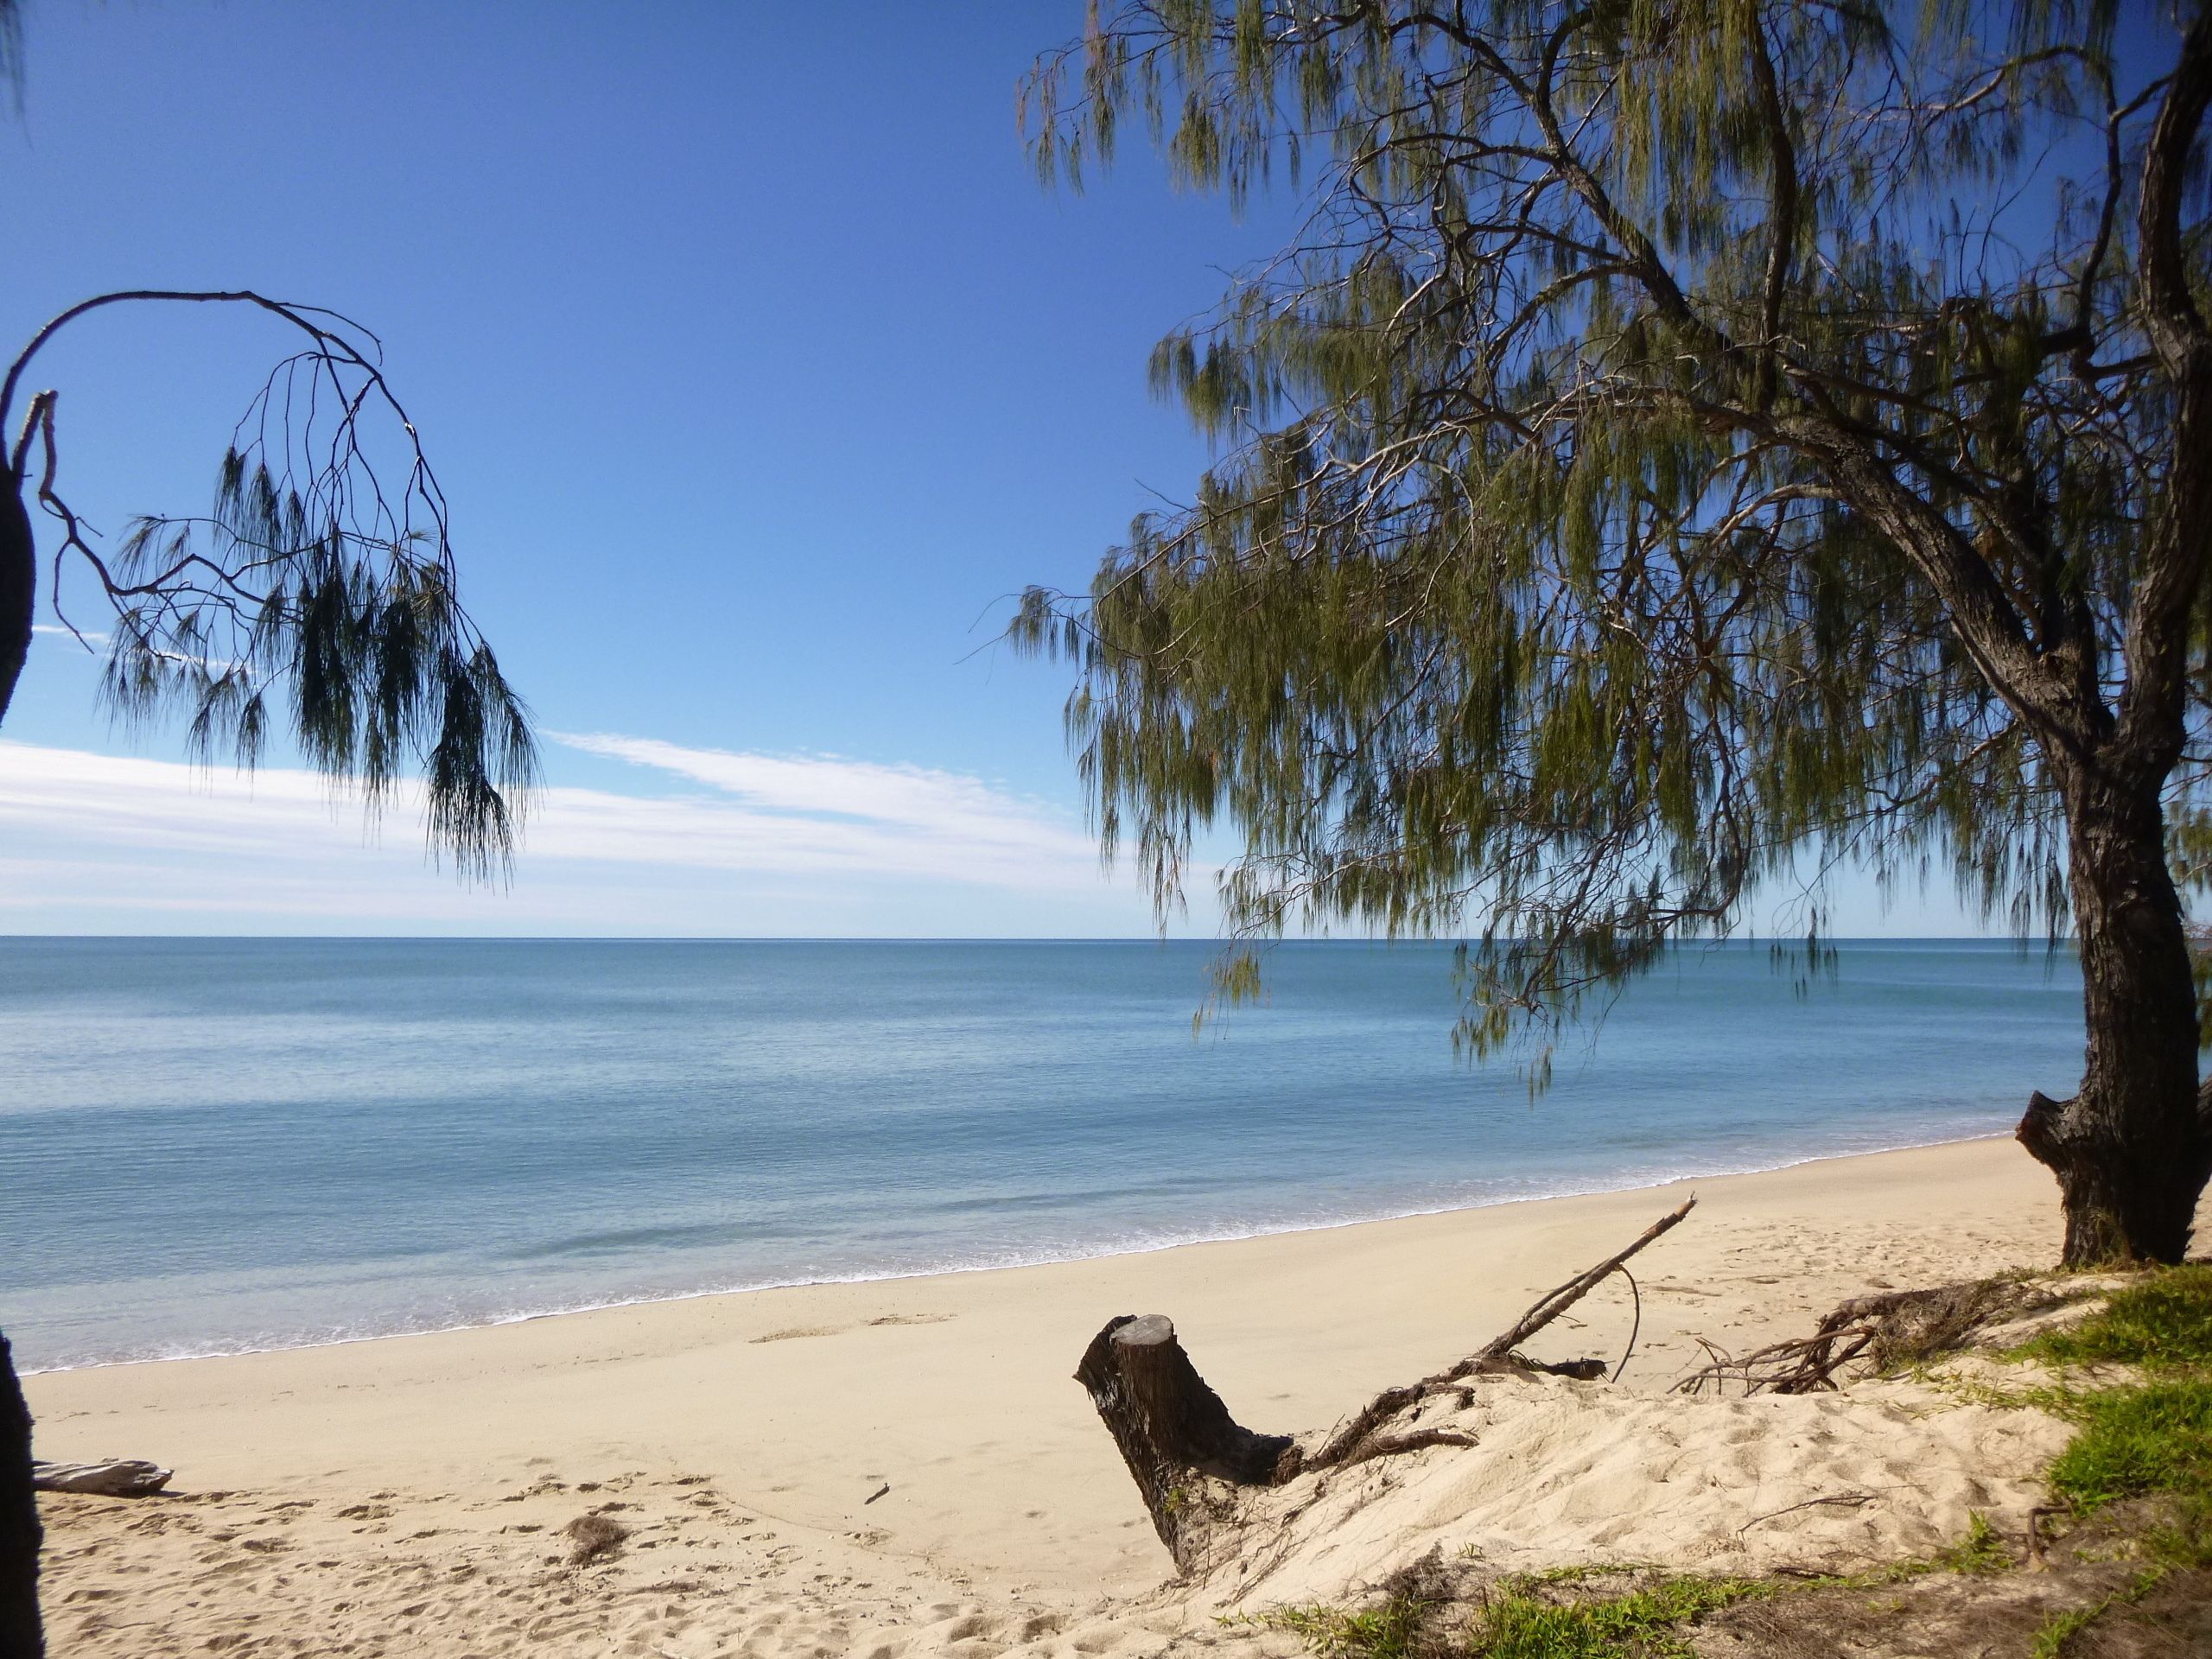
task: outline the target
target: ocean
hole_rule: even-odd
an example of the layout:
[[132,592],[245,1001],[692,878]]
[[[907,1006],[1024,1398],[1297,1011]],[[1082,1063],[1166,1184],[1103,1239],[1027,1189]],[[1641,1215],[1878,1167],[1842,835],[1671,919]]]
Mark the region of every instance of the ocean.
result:
[[2080,976],[2071,957],[1996,941],[1843,941],[1834,974],[1801,986],[1758,943],[1685,947],[1558,1046],[1551,1088],[1533,1100],[1510,1059],[1469,1066],[1451,1048],[1457,1004],[1448,946],[1300,942],[1268,956],[1267,1000],[1192,1034],[1214,946],[1200,942],[676,942],[10,938],[0,938],[0,1323],[31,1370],[323,1343],[722,1290],[1031,1263],[1730,1172],[2009,1130],[2031,1089],[2069,1093],[2082,1065]]

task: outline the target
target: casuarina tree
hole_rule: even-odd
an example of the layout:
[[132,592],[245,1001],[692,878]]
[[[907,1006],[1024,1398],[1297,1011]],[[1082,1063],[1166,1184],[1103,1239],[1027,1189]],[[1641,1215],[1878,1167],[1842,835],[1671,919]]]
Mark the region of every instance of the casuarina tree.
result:
[[[30,653],[44,569],[51,644],[64,649],[105,641],[102,693],[115,713],[133,722],[177,715],[194,753],[254,765],[273,735],[288,740],[308,766],[359,792],[372,812],[418,775],[430,847],[466,877],[490,877],[506,865],[537,764],[529,715],[458,599],[446,500],[410,422],[386,382],[375,337],[330,312],[240,292],[141,290],[101,295],[68,308],[35,334],[0,384],[0,727]],[[289,342],[222,453],[212,508],[206,515],[142,517],[113,549],[103,548],[67,500],[59,390],[29,390],[37,354],[61,330],[111,305],[251,307],[275,320]],[[0,1339],[0,1651],[36,1653],[38,1525],[30,1487],[30,1427],[4,1339]],[[101,614],[82,626],[62,605],[63,575],[74,566]],[[34,526],[49,526],[43,550]]]
[[[252,292],[145,289],[99,294],[66,308],[35,332],[0,376],[0,729],[32,652],[42,597],[54,647],[105,650],[102,696],[116,715],[133,723],[179,716],[194,754],[254,766],[273,735],[288,740],[305,763],[380,810],[403,785],[417,778],[430,849],[467,879],[504,872],[538,769],[530,716],[458,596],[447,501],[413,424],[386,378],[378,337],[340,314]],[[65,330],[88,328],[113,307],[244,309],[269,320],[283,348],[221,454],[212,507],[205,514],[142,517],[109,549],[70,505],[60,389],[33,378],[41,352]],[[42,1650],[37,1585],[41,1532],[31,1479],[31,1424],[5,1337],[0,1335],[0,1654],[35,1656]],[[0,86],[21,94],[21,18],[18,0],[0,0]],[[63,605],[66,580],[99,616],[75,618]]]
[[[2202,5],[1794,0],[1151,0],[1103,14],[1027,83],[1023,118],[1045,176],[1077,181],[1141,121],[1184,181],[1242,197],[1286,180],[1302,214],[1281,257],[1236,278],[1217,313],[1162,341],[1152,372],[1217,446],[1189,507],[1141,517],[1083,594],[1027,594],[1013,636],[1080,663],[1068,721],[1105,836],[1134,839],[1163,903],[1174,902],[1195,829],[1221,823],[1242,846],[1221,881],[1232,931],[1261,938],[1302,919],[1465,938],[1465,1039],[1478,1052],[1570,1014],[1686,936],[1729,930],[1757,896],[1851,867],[1901,878],[1948,877],[1987,912],[2079,946],[2088,1034],[2084,1075],[2070,1099],[2033,1098],[2018,1134],[2062,1186],[2067,1262],[2180,1257],[2212,1157],[2177,864],[2201,841],[2212,664],[2212,258],[2203,127],[2212,92],[2212,11]],[[1224,968],[1231,994],[1252,983],[1247,953]]]
[[[180,715],[193,753],[254,765],[273,736],[288,740],[308,765],[361,793],[371,811],[418,775],[431,848],[467,877],[487,877],[505,868],[537,764],[529,715],[457,595],[446,500],[409,419],[386,382],[375,337],[334,314],[245,292],[142,290],[100,295],[68,308],[35,334],[0,381],[0,727],[32,649],[44,570],[50,644],[65,650],[105,641],[104,698],[130,721]],[[141,517],[113,549],[105,548],[68,503],[59,389],[30,390],[37,354],[61,330],[120,304],[249,307],[274,320],[289,343],[221,454],[213,506],[205,515]],[[4,1339],[0,1338],[0,1652],[36,1654],[38,1524],[31,1491],[30,1426]],[[101,614],[83,625],[62,605],[64,578],[73,569]]]

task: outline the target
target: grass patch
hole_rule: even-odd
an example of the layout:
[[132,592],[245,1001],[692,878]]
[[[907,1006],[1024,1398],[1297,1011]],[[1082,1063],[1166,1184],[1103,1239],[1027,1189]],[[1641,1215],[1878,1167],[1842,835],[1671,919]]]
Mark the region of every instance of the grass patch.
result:
[[1779,1593],[1784,1586],[1768,1580],[1671,1577],[1618,1596],[1564,1603],[1546,1600],[1509,1581],[1480,1612],[1464,1649],[1473,1659],[1618,1659],[1622,1656],[1649,1656],[1653,1659],[1692,1654],[1681,1630],[1726,1607]]
[[2212,1379],[2188,1376],[2082,1394],[2066,1402],[2082,1428],[2050,1467],[2052,1490],[2085,1515],[2120,1498],[2164,1492],[2212,1503]]
[[1968,1529],[1962,1538],[1936,1553],[1936,1564],[1962,1574],[1983,1574],[2005,1570],[2013,1563],[2011,1553],[1997,1531],[1980,1511],[1970,1511]]
[[2187,1265],[2164,1269],[2113,1294],[2104,1308],[2074,1327],[2044,1332],[2014,1351],[2018,1356],[2060,1365],[2106,1362],[2139,1364],[2153,1370],[2212,1366],[2212,1265]]
[[1415,1597],[1398,1595],[1362,1612],[1319,1605],[1283,1609],[1235,1621],[1294,1632],[1323,1659],[1408,1659],[1447,1653],[1470,1659],[1678,1659],[1693,1652],[1682,1631],[1709,1615],[1735,1605],[1810,1587],[1806,1581],[1668,1575],[1617,1595],[1561,1600],[1539,1592],[1622,1570],[1605,1567],[1573,1567],[1510,1577],[1494,1586],[1467,1630],[1449,1640],[1428,1627],[1428,1612],[1437,1604]]
[[[1871,1590],[1906,1582],[1939,1570],[1980,1574],[2007,1569],[2013,1562],[2000,1535],[1976,1511],[1963,1537],[1928,1558],[1896,1562],[1860,1573],[1759,1578],[1715,1578],[1667,1573],[1627,1562],[1572,1565],[1504,1577],[1491,1587],[1468,1626],[1454,1637],[1434,1629],[1429,1614],[1452,1597],[1427,1579],[1428,1590],[1400,1591],[1370,1609],[1355,1612],[1328,1605],[1294,1607],[1224,1620],[1295,1632],[1322,1659],[1414,1659],[1448,1655],[1456,1659],[1685,1659],[1695,1652],[1685,1633],[1707,1617],[1738,1605],[1823,1590]],[[1576,1597],[1557,1593],[1595,1580],[1639,1577],[1644,1581],[1618,1594]]]
[[2062,1659],[2071,1639],[2114,1606],[2134,1605],[2163,1580],[2166,1569],[2158,1566],[2141,1573],[2127,1586],[2088,1605],[2062,1611],[2045,1622],[2036,1632],[2031,1659]]
[[2129,1499],[2164,1499],[2171,1508],[2159,1521],[2134,1520],[2125,1529],[2152,1563],[2126,1586],[2092,1604],[2059,1613],[2036,1633],[2036,1659],[2060,1659],[2073,1637],[2115,1608],[2133,1606],[2177,1568],[2212,1567],[2212,1267],[2192,1265],[2164,1269],[2114,1294],[2106,1307],[2073,1329],[2047,1332],[2018,1352],[2057,1366],[2109,1363],[2138,1366],[2142,1381],[2119,1386],[2084,1389],[2069,1381],[2051,1390],[2046,1408],[2073,1420],[2079,1431],[2049,1470],[2050,1487],[2077,1516],[2086,1517]]
[[1409,1597],[1394,1597],[1375,1608],[1357,1613],[1324,1605],[1287,1608],[1234,1620],[1290,1631],[1304,1638],[1310,1650],[1327,1659],[1413,1659],[1428,1604]]

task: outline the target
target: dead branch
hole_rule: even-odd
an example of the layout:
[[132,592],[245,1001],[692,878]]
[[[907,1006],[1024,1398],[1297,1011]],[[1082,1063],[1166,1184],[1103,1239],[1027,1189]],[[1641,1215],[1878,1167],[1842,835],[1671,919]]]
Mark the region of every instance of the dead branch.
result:
[[1682,1221],[1697,1203],[1693,1196],[1676,1210],[1654,1224],[1626,1248],[1541,1298],[1516,1323],[1474,1355],[1472,1369],[1479,1369],[1482,1361],[1499,1358],[1522,1344],[1583,1298],[1624,1262]]
[[[1590,1382],[1604,1378],[1609,1368],[1603,1360],[1590,1357],[1549,1363],[1533,1360],[1517,1351],[1520,1345],[1559,1318],[1614,1271],[1625,1272],[1625,1262],[1682,1221],[1697,1202],[1694,1196],[1674,1211],[1658,1220],[1626,1247],[1582,1274],[1547,1293],[1505,1332],[1446,1370],[1414,1383],[1383,1391],[1303,1461],[1306,1470],[1347,1466],[1376,1454],[1367,1446],[1383,1424],[1471,1376],[1502,1373],[1557,1375]],[[1637,1322],[1640,1328],[1640,1292]]]

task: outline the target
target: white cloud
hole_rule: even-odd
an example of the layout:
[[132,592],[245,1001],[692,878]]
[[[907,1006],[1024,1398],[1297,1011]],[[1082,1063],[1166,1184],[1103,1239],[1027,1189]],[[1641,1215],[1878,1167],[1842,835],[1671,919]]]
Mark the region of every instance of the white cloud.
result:
[[372,827],[358,805],[307,771],[272,768],[254,774],[0,741],[0,931],[378,930],[717,933],[1129,933],[1145,931],[1147,912],[1134,887],[1103,883],[1093,841],[1066,815],[965,774],[816,756],[773,756],[688,749],[645,739],[563,736],[556,742],[709,785],[705,792],[645,796],[563,785],[543,791],[529,825],[511,891],[467,889],[427,869],[416,805],[404,800]]
[[900,859],[950,855],[956,868],[975,870],[977,858],[1010,858],[1017,867],[1096,860],[1093,840],[1042,807],[969,776],[915,766],[861,762],[829,755],[789,756],[683,747],[656,740],[554,733],[551,741],[577,750],[667,772],[710,785],[742,803],[755,822],[804,823],[807,841],[848,825],[871,846],[887,833],[895,840]]
[[67,626],[42,624],[34,624],[31,631],[34,635],[56,636],[93,647],[104,647],[108,642],[108,634],[94,630],[73,630]]

